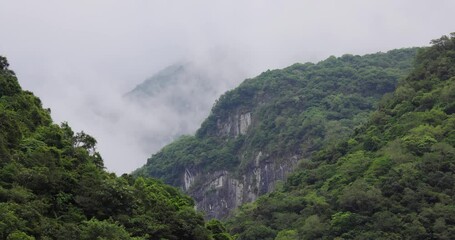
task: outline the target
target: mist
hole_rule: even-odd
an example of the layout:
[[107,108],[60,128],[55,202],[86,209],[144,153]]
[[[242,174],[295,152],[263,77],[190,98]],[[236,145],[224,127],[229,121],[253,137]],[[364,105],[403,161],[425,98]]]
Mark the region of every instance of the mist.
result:
[[[102,154],[107,170],[118,174],[127,173],[145,164],[147,158],[176,136],[176,129],[187,123],[183,130],[190,135],[195,131],[218,95],[247,79],[269,69],[283,68],[296,62],[317,62],[331,55],[339,56],[346,53],[363,54],[405,47],[426,46],[430,40],[453,31],[455,2],[450,0],[433,1],[413,0],[396,1],[392,0],[362,1],[358,0],[338,1],[274,1],[270,0],[236,1],[168,1],[138,0],[134,1],[94,0],[59,1],[55,0],[0,0],[0,54],[7,57],[23,88],[33,92],[42,99],[45,108],[51,108],[53,119],[58,123],[67,121],[75,131],[83,131],[98,139],[98,150]],[[214,87],[213,93],[193,98],[204,103],[206,107],[193,115],[182,115],[166,107],[165,98],[157,98],[145,108],[124,100],[123,96],[141,83],[169,65],[187,61],[192,62],[209,75]],[[194,84],[185,88],[198,88]],[[167,94],[173,94],[171,87]]]

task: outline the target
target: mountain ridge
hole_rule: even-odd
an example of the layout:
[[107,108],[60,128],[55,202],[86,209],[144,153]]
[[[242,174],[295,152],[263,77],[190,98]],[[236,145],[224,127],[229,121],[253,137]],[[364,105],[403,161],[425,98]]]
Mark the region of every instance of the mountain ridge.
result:
[[375,103],[383,93],[393,91],[399,77],[403,76],[410,67],[416,48],[411,48],[361,56],[347,55],[338,58],[332,57],[318,63],[295,64],[282,70],[267,71],[254,78],[245,80],[239,87],[224,94],[216,102],[209,116],[203,123],[194,136],[186,136],[165,147],[150,158],[142,169],[137,170],[134,174],[161,178],[167,183],[181,188],[195,198],[199,209],[205,211],[208,217],[225,218],[232,209],[244,203],[254,201],[258,196],[273,190],[276,181],[283,180],[294,168],[302,157],[309,157],[311,153],[327,144],[348,136],[352,129],[366,119],[367,112],[373,110]]

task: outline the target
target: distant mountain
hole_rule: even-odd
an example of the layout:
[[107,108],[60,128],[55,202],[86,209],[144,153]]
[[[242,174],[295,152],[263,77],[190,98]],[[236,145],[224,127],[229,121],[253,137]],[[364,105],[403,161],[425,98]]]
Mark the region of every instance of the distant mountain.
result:
[[229,81],[221,74],[217,75],[207,67],[203,67],[193,63],[187,62],[171,65],[160,71],[148,79],[138,85],[132,90],[125,95],[125,99],[136,106],[154,120],[156,124],[161,126],[160,131],[152,131],[146,132],[143,137],[143,142],[152,146],[161,146],[172,141],[182,135],[189,134],[193,134],[207,116],[216,98],[229,88],[233,81]]
[[198,112],[202,111],[207,112],[211,106],[212,102],[208,102],[207,99],[218,94],[216,83],[207,73],[190,63],[181,63],[172,65],[160,71],[134,88],[134,89],[126,94],[129,99],[136,101],[146,106],[152,106],[157,100],[179,113],[184,114]]
[[[297,167],[299,161],[310,157],[314,152],[347,139],[357,128],[367,121],[369,114],[376,109],[379,99],[385,94],[393,91],[399,79],[405,76],[410,71],[417,48],[395,50],[384,53],[369,54],[364,56],[344,55],[340,57],[331,57],[316,64],[311,63],[297,64],[281,70],[267,71],[254,78],[246,80],[235,89],[227,92],[217,100],[209,116],[202,124],[195,136],[185,136],[166,146],[160,151],[149,158],[146,165],[136,171],[136,175],[160,177],[167,183],[182,188],[195,199],[198,209],[203,210],[208,218],[225,218],[229,212],[242,204],[256,200],[259,196],[272,191],[278,181],[282,180]],[[172,72],[181,72],[180,67],[174,67]]]

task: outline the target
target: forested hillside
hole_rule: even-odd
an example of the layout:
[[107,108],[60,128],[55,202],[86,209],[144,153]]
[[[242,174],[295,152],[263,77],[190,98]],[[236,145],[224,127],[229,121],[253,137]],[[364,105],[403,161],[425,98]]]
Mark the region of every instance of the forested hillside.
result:
[[105,171],[102,158],[96,151],[96,140],[83,132],[75,134],[66,123],[59,125],[52,122],[49,109],[43,109],[40,100],[30,92],[22,90],[13,71],[9,70],[6,58],[0,56],[0,239],[85,239],[89,240],[100,239],[230,239],[219,222],[212,221],[205,225],[202,215],[195,212],[193,206],[193,200],[176,189],[151,178],[133,178],[127,175],[119,177]]
[[292,174],[280,188],[251,204],[244,205],[229,222],[229,229],[241,239],[442,239],[452,239],[455,235],[455,32],[445,37],[432,41],[432,46],[419,52],[412,72],[400,82],[398,87],[394,92],[383,97],[378,107],[364,126],[355,130],[354,134],[347,140],[337,144],[330,143],[322,150],[301,162],[299,170]]
[[229,211],[245,202],[251,202],[261,195],[273,190],[276,182],[285,179],[286,175],[293,171],[299,159],[309,157],[313,152],[338,143],[352,134],[354,129],[366,122],[370,113],[377,107],[378,100],[385,94],[394,90],[399,79],[409,73],[417,48],[412,48],[359,56],[346,54],[341,57],[331,57],[316,64],[312,63],[296,64],[281,70],[266,71],[255,78],[245,80],[239,87],[222,95],[214,106],[210,115],[202,124],[195,136],[186,136],[165,147],[149,159],[144,167],[136,171],[137,175],[158,177],[167,183],[183,188],[196,200],[198,208],[206,212],[208,217],[222,218],[228,215]]

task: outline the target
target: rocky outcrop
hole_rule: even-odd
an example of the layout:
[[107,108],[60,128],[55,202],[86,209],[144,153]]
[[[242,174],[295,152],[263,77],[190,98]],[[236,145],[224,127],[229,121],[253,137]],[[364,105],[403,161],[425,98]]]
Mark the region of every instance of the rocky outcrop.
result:
[[[291,155],[287,157],[273,157],[263,151],[259,151],[250,158],[244,161],[250,163],[244,170],[242,174],[227,171],[203,172],[202,167],[192,166],[188,166],[182,174],[182,187],[185,192],[195,199],[197,209],[205,213],[207,218],[214,218],[221,219],[227,217],[231,211],[243,204],[254,201],[260,196],[273,190],[277,181],[284,180],[289,173],[292,172],[299,158],[297,155]],[[219,137],[236,138],[247,133],[253,124],[252,112],[246,109],[236,109],[231,112],[228,117],[217,119],[217,130],[216,135]]]
[[278,161],[261,152],[256,155],[253,166],[249,166],[245,173],[240,176],[236,176],[232,173],[227,171],[218,171],[207,174],[201,174],[200,169],[186,169],[183,177],[184,185],[184,190],[195,199],[197,209],[205,213],[207,218],[214,218],[221,219],[229,215],[230,212],[242,204],[254,201],[260,196],[273,190],[277,181],[282,180],[294,169],[299,158],[295,155]]
[[217,131],[218,136],[224,137],[228,136],[229,137],[237,137],[237,136],[246,134],[246,133],[252,122],[251,119],[251,112],[247,111],[243,111],[237,110],[235,114],[230,115],[227,119],[218,119],[217,123],[218,133]]

